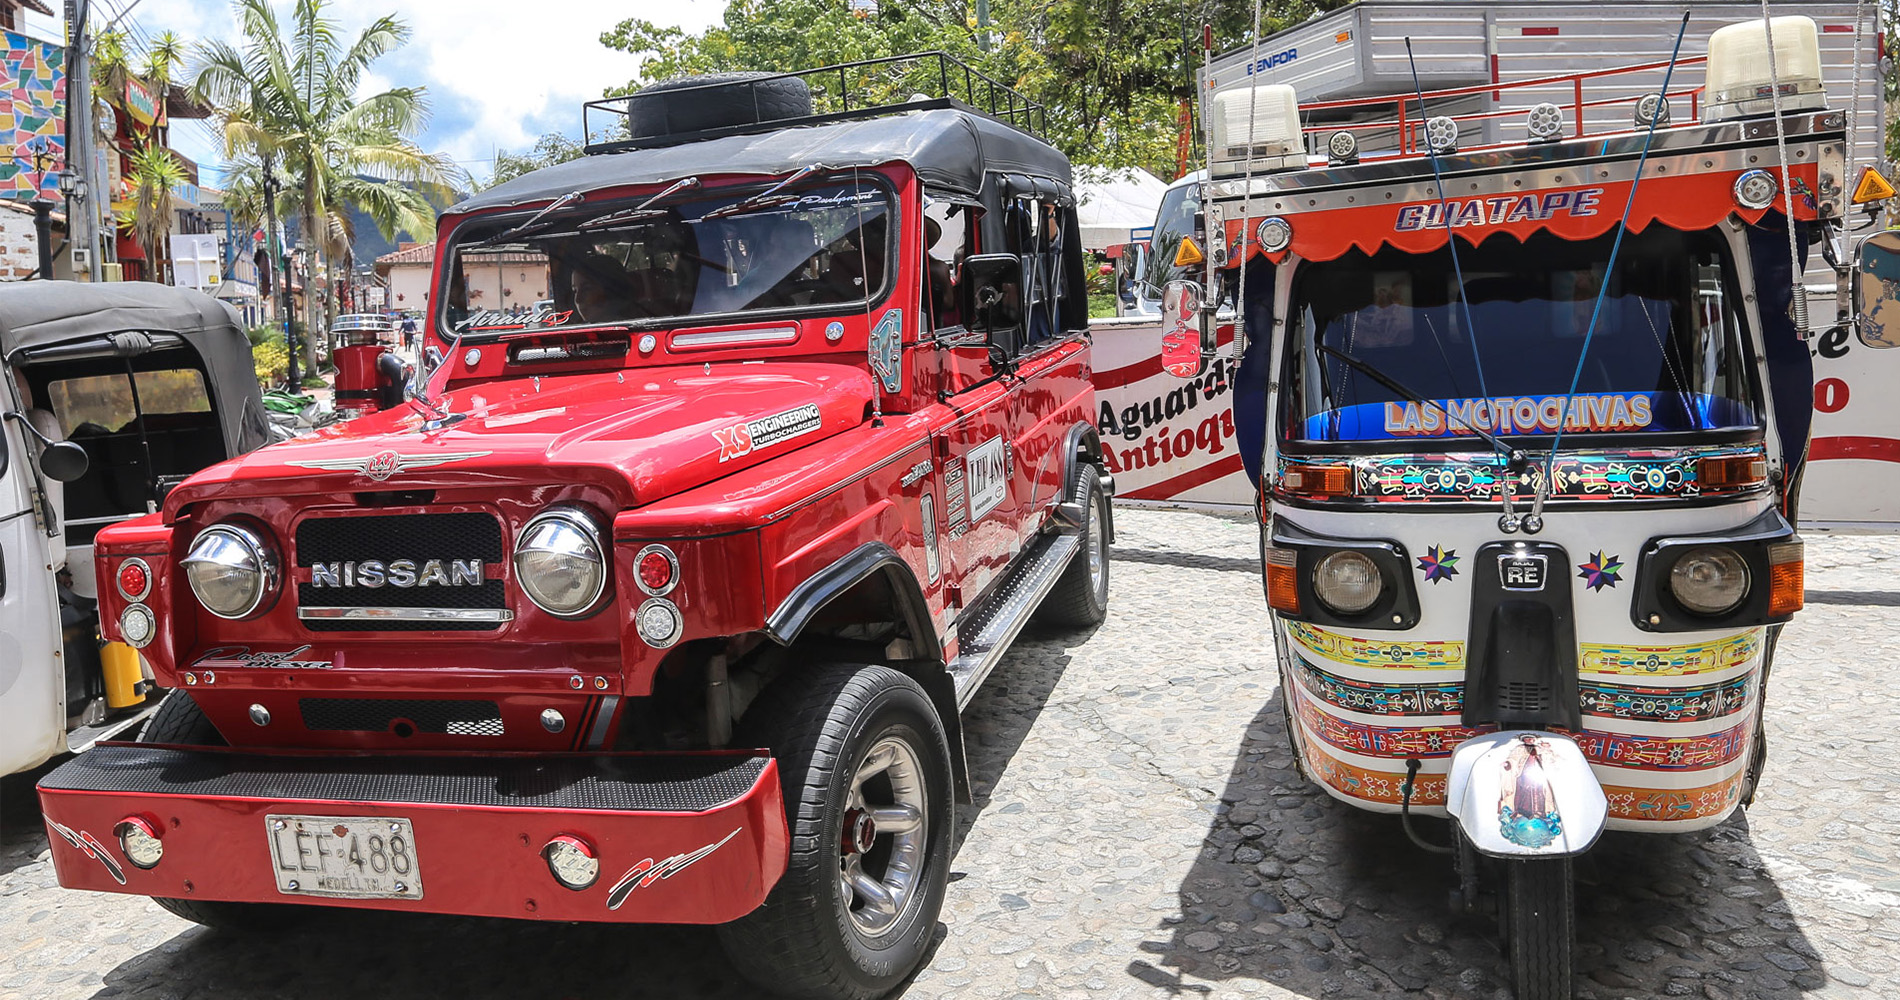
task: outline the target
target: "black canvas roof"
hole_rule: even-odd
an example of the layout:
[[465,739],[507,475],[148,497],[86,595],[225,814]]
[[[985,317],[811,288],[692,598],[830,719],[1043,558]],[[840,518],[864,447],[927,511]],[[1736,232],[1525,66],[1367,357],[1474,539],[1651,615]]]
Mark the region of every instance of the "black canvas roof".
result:
[[1056,196],[1072,198],[1070,166],[1065,156],[1041,140],[984,115],[940,107],[888,116],[730,136],[672,146],[592,155],[527,174],[478,194],[451,208],[453,214],[544,202],[576,190],[585,191],[624,185],[654,185],[708,173],[781,175],[814,163],[834,168],[873,167],[895,162],[909,163],[928,187],[952,195],[975,199],[998,177],[1013,177],[1008,186],[1019,189],[1046,189],[1053,180]]
[[198,354],[205,367],[229,453],[234,456],[264,443],[268,421],[264,414],[250,346],[234,309],[225,303],[195,290],[144,282],[81,283],[69,281],[37,280],[0,284],[0,358],[12,365],[31,361],[32,351],[134,332],[175,335]]

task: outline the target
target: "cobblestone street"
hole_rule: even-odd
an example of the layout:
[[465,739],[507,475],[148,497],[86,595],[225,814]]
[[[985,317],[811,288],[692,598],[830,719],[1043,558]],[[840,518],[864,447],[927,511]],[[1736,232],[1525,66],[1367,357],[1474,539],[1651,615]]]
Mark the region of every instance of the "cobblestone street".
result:
[[[1119,511],[1109,621],[1091,635],[1029,630],[966,715],[977,802],[963,808],[943,929],[932,959],[901,995],[912,998],[1354,997],[1372,995],[1509,998],[1491,922],[1449,914],[1450,864],[1409,844],[1395,818],[1357,813],[1307,784],[1293,771],[1263,606],[1252,523],[1192,514]],[[1880,769],[1900,757],[1900,696],[1883,679],[1900,644],[1900,540],[1809,536],[1808,607],[1781,640],[1767,715],[1771,755],[1756,806],[1709,833],[1677,836],[1610,834],[1578,865],[1582,997],[1891,997],[1900,994],[1900,827],[1887,808],[1900,780]],[[100,996],[205,997],[749,997],[704,929],[599,927],[327,911],[295,933],[242,935],[196,928],[135,897],[62,891],[56,886],[28,775],[6,780],[0,844],[0,996],[52,1000]]]

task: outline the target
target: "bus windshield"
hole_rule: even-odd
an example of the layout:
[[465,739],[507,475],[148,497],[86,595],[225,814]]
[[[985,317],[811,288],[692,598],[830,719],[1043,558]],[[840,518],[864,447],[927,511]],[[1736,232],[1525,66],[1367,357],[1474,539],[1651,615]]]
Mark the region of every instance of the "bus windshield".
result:
[[694,191],[682,197],[595,203],[591,199],[541,220],[514,214],[461,229],[453,241],[441,317],[446,334],[474,339],[525,330],[658,324],[688,318],[822,308],[832,311],[881,296],[889,270],[893,200],[884,185],[868,180],[808,184],[785,190]]
[[[1626,237],[1613,274],[1607,274],[1612,235],[1577,243],[1541,233],[1521,242],[1500,234],[1460,254],[1468,322],[1450,252],[1409,254],[1389,248],[1301,266],[1291,307],[1298,350],[1289,353],[1280,433],[1289,442],[1376,441],[1475,438],[1474,426],[1508,440],[1563,434],[1645,433],[1758,429],[1761,424],[1725,242],[1715,232],[1687,233],[1657,225]],[[1578,362],[1605,278],[1609,283],[1582,366]],[[1423,405],[1368,374],[1370,368],[1425,401]],[[1564,404],[1575,377],[1576,397]]]

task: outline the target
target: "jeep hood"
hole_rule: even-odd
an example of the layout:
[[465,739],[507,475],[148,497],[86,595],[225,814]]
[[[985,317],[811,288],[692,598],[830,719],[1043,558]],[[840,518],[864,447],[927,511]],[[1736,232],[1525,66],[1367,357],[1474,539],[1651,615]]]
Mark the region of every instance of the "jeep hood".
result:
[[259,450],[201,472],[174,490],[165,502],[168,520],[184,505],[216,497],[430,488],[585,483],[608,489],[624,508],[645,504],[785,454],[864,423],[873,387],[868,372],[843,365],[810,363],[726,364],[715,366],[665,367],[488,382],[452,390],[435,399],[434,412],[418,401]]

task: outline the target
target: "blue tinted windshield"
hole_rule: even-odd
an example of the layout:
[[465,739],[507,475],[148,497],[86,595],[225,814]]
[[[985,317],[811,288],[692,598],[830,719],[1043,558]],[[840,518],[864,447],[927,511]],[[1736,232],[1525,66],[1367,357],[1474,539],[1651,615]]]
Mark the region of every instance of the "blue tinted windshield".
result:
[[[1760,421],[1743,350],[1740,323],[1725,277],[1726,245],[1713,234],[1689,234],[1656,226],[1626,238],[1579,375],[1578,364],[1609,256],[1611,236],[1575,244],[1542,234],[1522,243],[1499,235],[1476,249],[1460,247],[1468,323],[1448,251],[1416,256],[1389,249],[1304,265],[1297,275],[1293,306],[1300,349],[1290,357],[1282,435],[1291,440],[1338,441],[1473,437],[1472,425],[1507,438],[1555,434],[1675,432],[1757,428]],[[1422,406],[1317,347],[1322,344],[1381,372],[1429,402]],[[1578,395],[1564,406],[1574,374]]]

